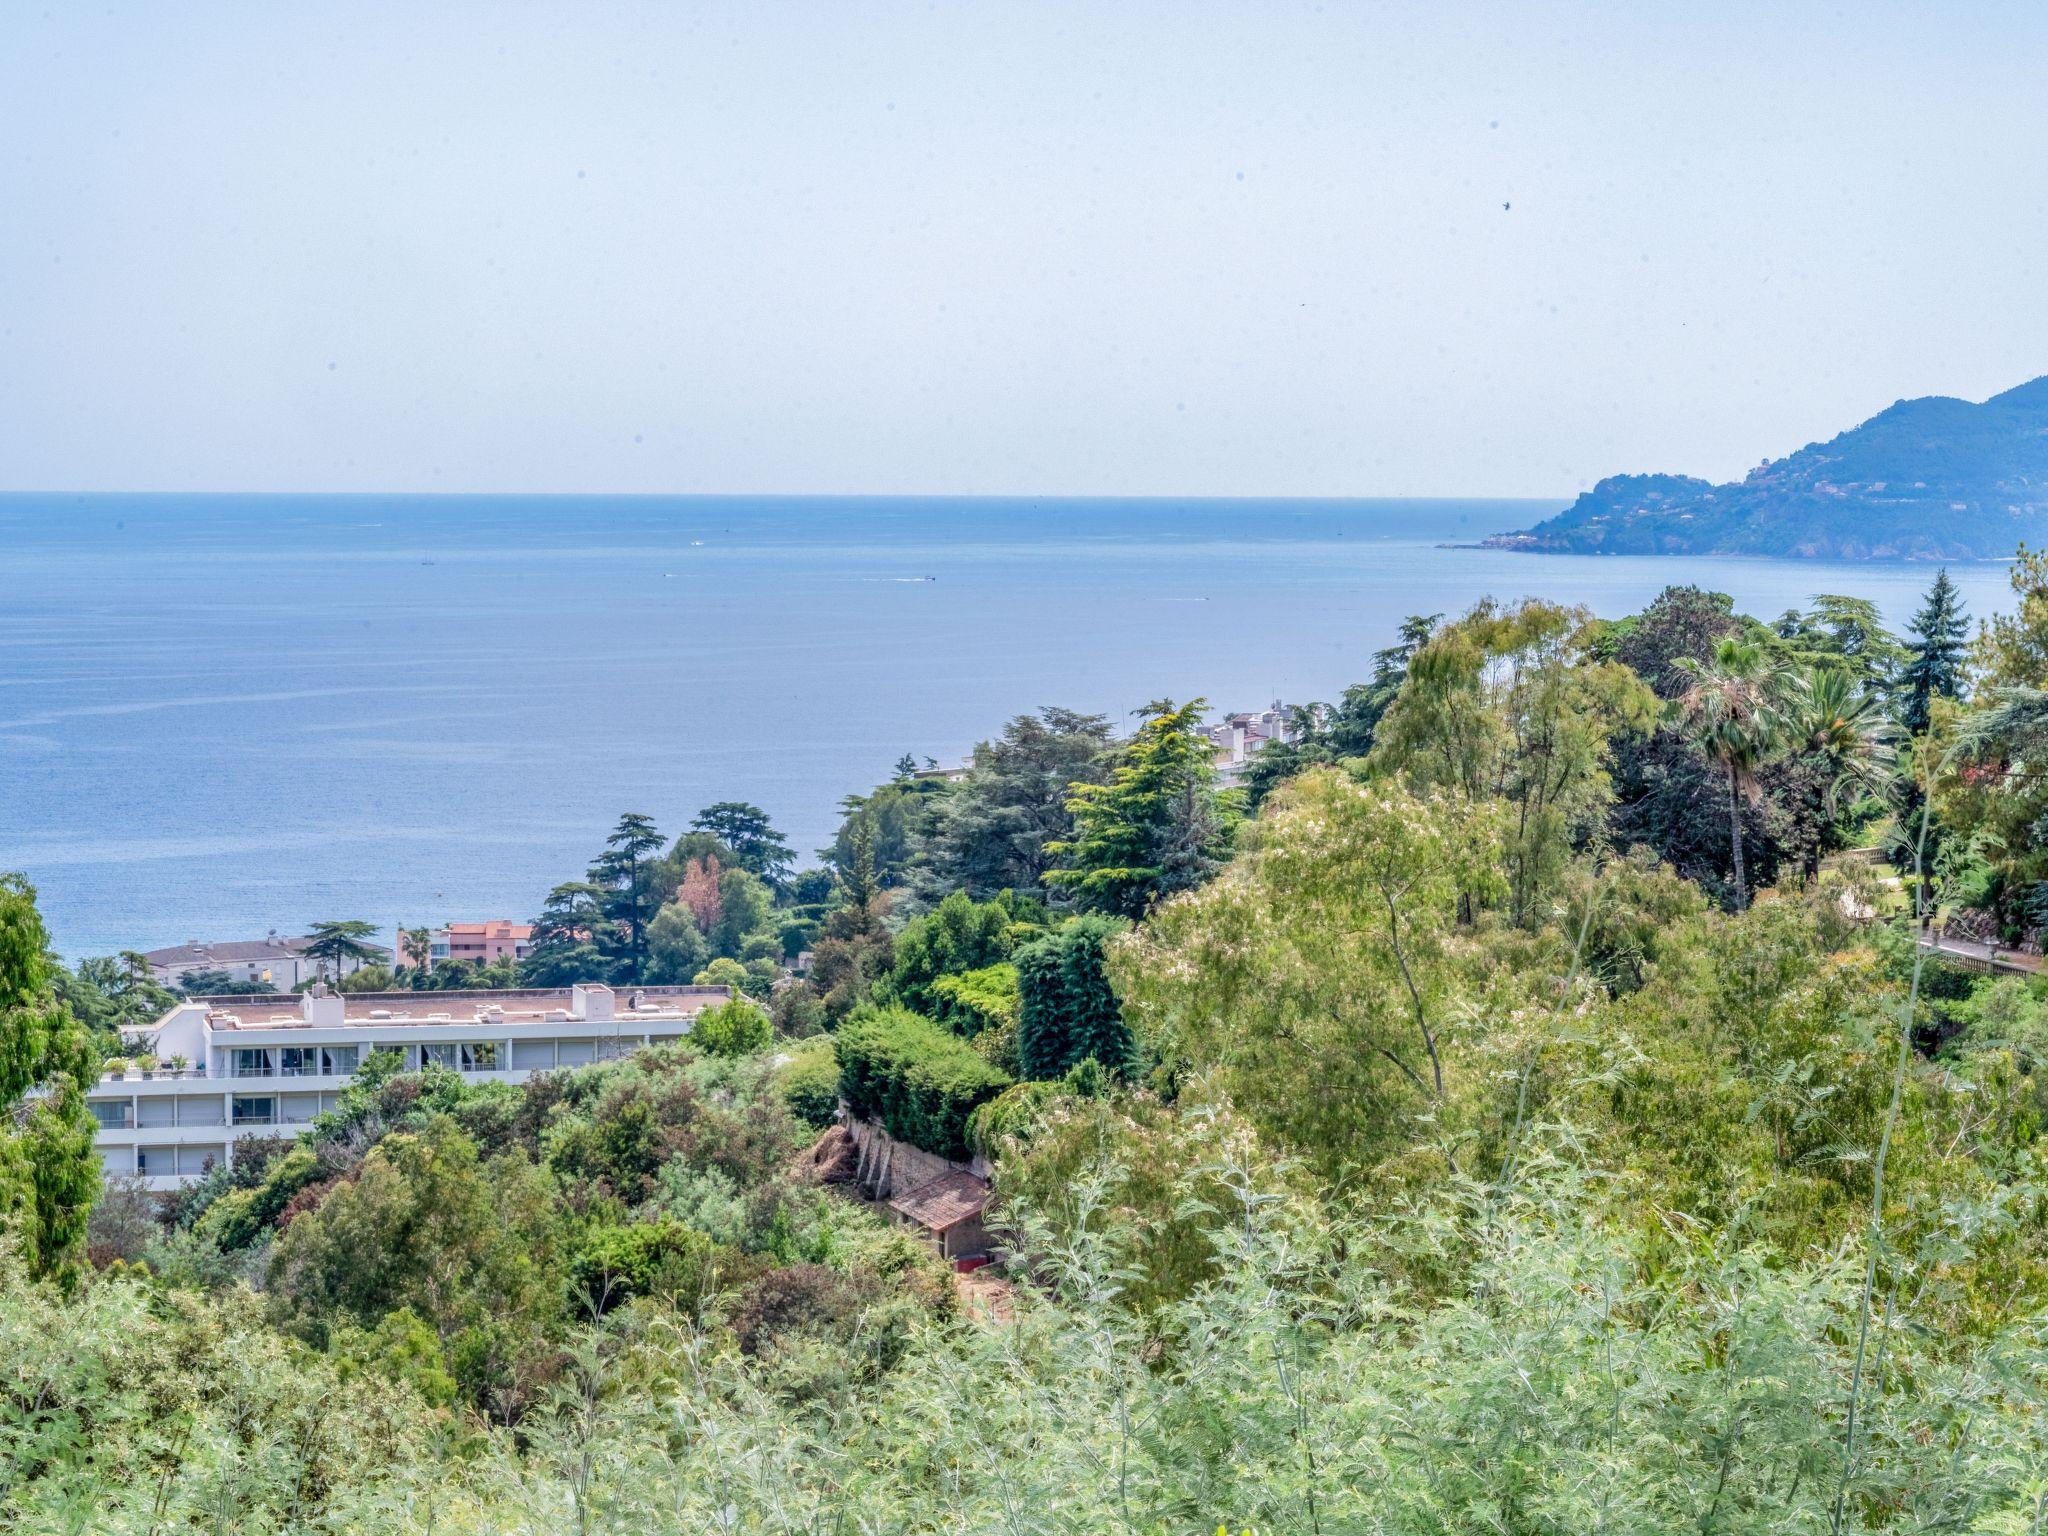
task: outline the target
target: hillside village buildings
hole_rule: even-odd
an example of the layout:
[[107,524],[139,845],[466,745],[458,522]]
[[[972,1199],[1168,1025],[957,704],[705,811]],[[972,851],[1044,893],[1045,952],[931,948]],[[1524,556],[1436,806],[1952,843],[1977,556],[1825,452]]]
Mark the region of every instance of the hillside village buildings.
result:
[[[185,944],[146,952],[144,956],[155,980],[168,987],[178,987],[186,975],[196,972],[221,971],[252,986],[266,985],[279,992],[293,991],[318,979],[323,964],[303,953],[311,938],[281,936],[273,930],[262,940],[215,942],[192,941]],[[371,944],[374,958],[343,962],[342,974],[351,974],[369,964],[390,964],[391,951]]]
[[111,1176],[135,1175],[149,1188],[168,1189],[192,1181],[217,1163],[231,1160],[236,1139],[251,1135],[288,1135],[331,1107],[371,1053],[397,1052],[406,1071],[443,1066],[473,1081],[523,1082],[531,1074],[603,1060],[688,1035],[699,1012],[732,996],[723,986],[644,987],[619,995],[601,984],[556,989],[332,994],[320,987],[299,997],[245,996],[202,998],[178,1004],[146,1034],[147,1047],[158,1060],[153,1072],[104,1077],[87,1095],[103,1166]]
[[1264,711],[1231,713],[1216,724],[1206,727],[1204,732],[1215,751],[1214,762],[1223,781],[1228,784],[1238,778],[1252,758],[1270,743],[1291,741],[1293,737],[1289,707],[1277,700]]

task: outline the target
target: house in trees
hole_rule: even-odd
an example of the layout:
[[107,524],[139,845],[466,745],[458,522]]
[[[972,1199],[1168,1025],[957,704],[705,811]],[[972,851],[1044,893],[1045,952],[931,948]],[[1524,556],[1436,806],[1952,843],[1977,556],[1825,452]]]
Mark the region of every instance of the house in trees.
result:
[[990,1196],[987,1180],[970,1171],[953,1171],[892,1197],[887,1204],[895,1215],[924,1232],[933,1241],[943,1259],[954,1261],[985,1256],[990,1246],[983,1220]]
[[1205,734],[1215,752],[1214,762],[1220,777],[1226,784],[1234,781],[1254,756],[1271,743],[1291,741],[1290,709],[1277,699],[1266,709],[1254,712],[1238,712],[1227,715],[1219,722],[1205,728]]

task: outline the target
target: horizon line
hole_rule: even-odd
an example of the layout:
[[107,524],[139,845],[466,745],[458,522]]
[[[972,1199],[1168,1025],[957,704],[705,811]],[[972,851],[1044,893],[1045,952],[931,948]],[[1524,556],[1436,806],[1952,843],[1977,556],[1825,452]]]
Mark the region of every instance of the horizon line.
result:
[[1572,500],[1584,492],[1555,495],[1463,493],[1405,494],[1346,494],[1017,492],[605,491],[581,490],[429,490],[407,489],[351,490],[303,489],[171,490],[147,488],[77,489],[0,489],[0,498],[33,497],[62,498],[116,497],[245,498],[320,497],[469,499],[478,498],[776,501],[947,501],[1258,502],[1325,504],[1373,502],[1508,502],[1547,503]]

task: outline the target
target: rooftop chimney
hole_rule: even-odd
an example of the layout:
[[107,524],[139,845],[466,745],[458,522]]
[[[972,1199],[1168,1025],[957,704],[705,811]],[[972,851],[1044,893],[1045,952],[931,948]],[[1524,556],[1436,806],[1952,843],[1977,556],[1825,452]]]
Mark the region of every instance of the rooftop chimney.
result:
[[334,1027],[345,1023],[345,1000],[342,996],[329,993],[324,987],[303,994],[300,1001],[302,1015],[307,1024],[320,1027]]
[[571,1017],[592,1021],[610,1020],[614,1017],[615,995],[609,987],[601,984],[576,984],[571,989]]

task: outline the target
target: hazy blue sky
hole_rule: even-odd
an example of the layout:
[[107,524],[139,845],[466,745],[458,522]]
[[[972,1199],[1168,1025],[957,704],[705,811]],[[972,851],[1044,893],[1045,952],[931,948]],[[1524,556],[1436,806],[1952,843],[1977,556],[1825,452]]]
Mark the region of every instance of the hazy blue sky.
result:
[[0,3],[0,487],[1346,494],[1565,494],[1612,470],[1661,468],[1729,476],[1913,393],[1984,395],[2048,370],[2048,5],[2028,4],[1203,4],[820,4],[98,3]]

